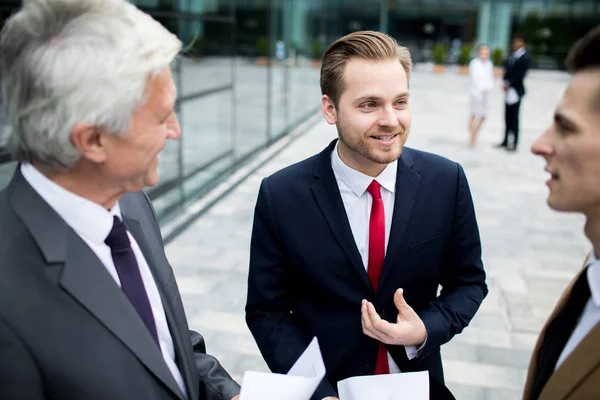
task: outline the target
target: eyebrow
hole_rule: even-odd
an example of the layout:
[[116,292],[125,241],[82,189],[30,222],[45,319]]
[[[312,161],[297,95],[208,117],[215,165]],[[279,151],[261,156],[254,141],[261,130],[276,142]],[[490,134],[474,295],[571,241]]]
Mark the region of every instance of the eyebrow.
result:
[[[366,95],[358,98],[353,102],[356,103],[360,103],[364,101],[374,100],[378,100],[382,97],[375,95]],[[409,92],[407,91],[408,92],[403,92],[394,97],[396,98],[396,99],[409,96]]]
[[563,113],[559,110],[554,112],[554,119],[555,123],[571,128],[575,128],[576,124]]

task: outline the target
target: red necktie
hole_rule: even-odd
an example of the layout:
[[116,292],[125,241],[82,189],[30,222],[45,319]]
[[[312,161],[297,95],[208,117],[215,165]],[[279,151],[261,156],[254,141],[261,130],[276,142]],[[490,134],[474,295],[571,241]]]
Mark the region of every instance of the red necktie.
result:
[[[377,292],[385,257],[385,219],[384,206],[381,194],[380,185],[377,181],[373,180],[367,189],[372,197],[372,203],[369,226],[368,274],[368,277],[375,292]],[[379,343],[375,374],[388,374],[390,373],[386,347],[382,342]]]

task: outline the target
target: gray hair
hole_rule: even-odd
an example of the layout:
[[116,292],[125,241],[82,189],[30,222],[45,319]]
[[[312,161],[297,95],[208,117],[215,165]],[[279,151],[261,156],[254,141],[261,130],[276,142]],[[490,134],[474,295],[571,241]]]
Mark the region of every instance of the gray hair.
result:
[[181,41],[156,21],[124,0],[24,0],[22,8],[7,21],[0,35],[0,77],[5,106],[10,125],[5,144],[14,159],[21,161],[36,161],[46,167],[63,170],[71,168],[80,158],[80,154],[71,143],[71,132],[76,123],[85,123],[104,128],[112,134],[122,135],[126,132],[134,112],[145,100],[147,81],[169,66],[181,49]]

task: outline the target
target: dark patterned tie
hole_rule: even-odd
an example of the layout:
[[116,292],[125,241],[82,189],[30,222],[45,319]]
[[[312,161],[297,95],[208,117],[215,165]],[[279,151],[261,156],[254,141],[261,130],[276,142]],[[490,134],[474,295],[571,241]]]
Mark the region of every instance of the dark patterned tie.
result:
[[113,228],[104,242],[110,247],[113,260],[121,283],[122,289],[142,319],[157,345],[159,344],[156,326],[152,310],[132,247],[124,223],[116,216],[114,216]]
[[554,319],[549,323],[545,333],[544,340],[539,350],[537,363],[538,369],[534,381],[531,399],[537,399],[541,393],[545,385],[555,369],[558,360],[566,344],[574,330],[583,311],[590,297],[590,290],[587,275],[587,267],[581,274],[573,286],[570,296],[566,301],[563,309],[559,311]]

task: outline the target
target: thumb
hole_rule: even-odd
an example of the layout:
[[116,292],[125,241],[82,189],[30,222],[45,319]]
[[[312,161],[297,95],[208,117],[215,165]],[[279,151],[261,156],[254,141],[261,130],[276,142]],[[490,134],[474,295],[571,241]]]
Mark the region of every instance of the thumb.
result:
[[401,288],[395,292],[394,297],[394,303],[396,307],[401,314],[411,310],[411,307],[409,306],[404,298],[403,293],[403,289]]

